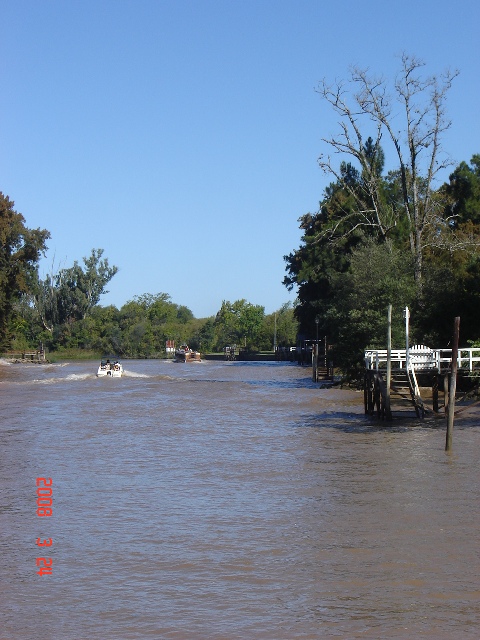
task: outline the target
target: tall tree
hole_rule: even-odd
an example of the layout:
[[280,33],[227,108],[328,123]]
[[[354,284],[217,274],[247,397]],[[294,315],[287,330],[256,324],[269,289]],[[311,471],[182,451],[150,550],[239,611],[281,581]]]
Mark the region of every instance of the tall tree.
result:
[[[340,117],[340,134],[322,140],[335,152],[352,157],[360,164],[363,181],[361,191],[353,190],[335,168],[328,154],[322,154],[319,159],[320,167],[329,174],[333,175],[356,200],[356,207],[353,228],[360,226],[374,228],[382,239],[387,238],[401,217],[406,217],[410,248],[414,261],[414,272],[419,294],[421,294],[423,261],[425,249],[438,235],[438,228],[443,226],[442,207],[435,184],[439,174],[450,164],[441,147],[442,134],[451,126],[445,111],[446,96],[458,72],[447,72],[441,76],[422,77],[421,72],[424,63],[416,58],[403,53],[400,71],[394,82],[393,96],[386,79],[372,76],[365,70],[353,68],[348,82],[329,85],[324,80],[320,85],[318,91]],[[401,186],[398,203],[387,202],[383,196],[383,180],[378,171],[378,161],[372,162],[384,136],[391,142],[397,156]],[[371,128],[373,122],[375,136],[369,145],[365,145],[364,128]],[[400,104],[404,124],[399,128],[399,115],[394,104]]]
[[276,337],[276,346],[288,347],[296,345],[298,330],[298,322],[295,317],[292,302],[286,302],[275,312],[266,316],[263,325],[263,340],[262,349],[271,349]]
[[83,257],[83,266],[75,261],[72,267],[59,270],[56,274],[47,275],[43,281],[39,281],[35,297],[35,306],[42,320],[44,326],[48,331],[52,332],[55,326],[74,321],[85,319],[93,307],[99,302],[101,295],[107,293],[106,286],[117,272],[119,267],[109,265],[108,259],[103,259],[103,249],[92,249],[90,257]]
[[449,182],[444,185],[445,192],[449,198],[446,214],[450,216],[451,224],[457,228],[463,223],[470,221],[476,224],[480,223],[480,154],[475,154],[470,161],[470,166],[465,162],[461,162],[449,177]]
[[[342,180],[330,184],[325,191],[325,197],[321,203],[319,212],[314,214],[308,213],[300,218],[300,227],[303,232],[300,248],[285,256],[287,274],[282,282],[290,290],[297,288],[298,304],[294,312],[299,322],[299,334],[306,338],[315,338],[315,319],[318,315],[320,321],[319,330],[324,334],[327,330],[324,320],[327,310],[332,302],[335,291],[333,283],[334,274],[348,272],[352,250],[366,239],[362,227],[349,228],[350,215],[354,209],[355,201],[348,189],[344,188]],[[358,181],[359,176],[354,174],[351,167],[346,166],[340,169],[340,175],[349,174],[351,180]],[[334,232],[335,239],[331,240]]]
[[50,235],[48,231],[39,229],[31,230],[26,227],[24,216],[14,210],[14,202],[0,192],[0,347],[4,349],[9,346],[10,339],[9,324],[13,313],[14,303],[23,295],[31,292],[37,276],[38,262],[41,255],[46,249],[46,242]]
[[221,349],[228,344],[243,344],[246,342],[248,346],[256,348],[260,339],[260,334],[264,315],[264,307],[247,302],[244,298],[233,303],[223,300],[221,308],[217,314],[214,323],[217,339],[217,348]]
[[[353,250],[348,272],[338,273],[332,277],[333,299],[325,315],[326,333],[334,346],[333,357],[337,366],[354,377],[363,370],[363,356],[365,348],[384,348],[386,339],[386,324],[387,308],[390,303],[394,304],[392,336],[395,345],[402,345],[404,325],[402,312],[406,305],[411,307],[415,296],[415,285],[410,255],[397,247],[388,239],[381,244],[370,238],[366,243]],[[414,339],[414,326],[410,331]]]

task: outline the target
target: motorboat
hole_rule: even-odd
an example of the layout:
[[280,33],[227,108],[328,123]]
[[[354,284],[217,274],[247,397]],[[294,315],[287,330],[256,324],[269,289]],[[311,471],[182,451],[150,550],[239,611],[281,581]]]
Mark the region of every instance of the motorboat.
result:
[[201,362],[201,356],[200,352],[190,349],[187,345],[183,345],[175,350],[175,362]]
[[123,374],[123,366],[118,360],[102,359],[97,371],[97,377],[102,377],[106,376],[115,377],[121,377]]

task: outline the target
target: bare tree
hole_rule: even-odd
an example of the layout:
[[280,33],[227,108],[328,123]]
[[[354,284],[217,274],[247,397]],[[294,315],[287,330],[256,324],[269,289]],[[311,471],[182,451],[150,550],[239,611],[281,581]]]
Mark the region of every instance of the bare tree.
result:
[[53,333],[55,324],[58,324],[58,288],[62,270],[55,266],[55,256],[54,254],[49,272],[44,279],[38,278],[35,294],[33,295],[32,300],[33,306],[43,326],[49,333]]
[[[319,165],[327,173],[331,175],[355,198],[356,211],[347,215],[351,218],[347,233],[358,227],[374,227],[383,240],[402,217],[406,218],[417,286],[421,294],[423,255],[426,247],[439,235],[444,224],[442,204],[436,189],[439,173],[451,164],[441,146],[442,135],[451,125],[445,113],[446,96],[458,71],[448,71],[440,76],[422,78],[421,71],[424,63],[416,58],[403,53],[400,71],[393,84],[392,92],[386,79],[372,76],[365,70],[352,68],[349,80],[331,85],[321,81],[317,92],[330,104],[340,117],[338,135],[321,139],[337,153],[352,157],[360,164],[362,174],[361,189],[355,188],[344,180],[341,173],[335,169],[329,154],[320,156]],[[392,143],[397,156],[400,181],[400,203],[388,203],[383,196],[384,181],[366,150],[364,130],[369,128],[370,146],[379,151],[383,137]]]

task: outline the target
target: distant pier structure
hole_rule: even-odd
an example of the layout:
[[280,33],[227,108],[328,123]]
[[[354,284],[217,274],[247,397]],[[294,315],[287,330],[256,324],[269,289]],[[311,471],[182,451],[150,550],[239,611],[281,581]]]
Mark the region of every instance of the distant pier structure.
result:
[[324,381],[333,379],[333,363],[329,350],[330,348],[327,341],[327,337],[313,339],[304,339],[300,341],[295,350],[296,359],[298,364],[312,366],[312,380],[315,382]]
[[[408,349],[392,349],[389,354],[387,350],[365,350],[364,404],[366,414],[376,415],[380,418],[390,418],[390,400],[394,401],[407,400],[414,409],[417,417],[423,417],[428,410],[439,413],[439,393],[443,395],[443,406],[445,413],[449,403],[450,378],[452,369],[452,349],[443,348],[433,349],[423,345],[416,345]],[[475,386],[477,377],[480,373],[480,348],[459,348],[456,361],[458,378],[462,389],[468,390]]]
[[7,352],[3,354],[6,359],[15,363],[33,363],[42,364],[47,362],[45,352],[43,348],[39,348],[38,350],[33,350],[13,351]]

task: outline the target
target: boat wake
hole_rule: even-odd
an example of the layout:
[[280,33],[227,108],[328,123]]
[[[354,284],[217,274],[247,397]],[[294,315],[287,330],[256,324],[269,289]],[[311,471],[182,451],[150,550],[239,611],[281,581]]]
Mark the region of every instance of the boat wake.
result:
[[124,368],[123,377],[135,379],[147,379],[153,381],[157,380],[172,381],[184,381],[184,379],[169,375],[163,374],[147,374],[126,370]]
[[123,377],[140,378],[149,378],[153,377],[153,376],[146,374],[131,371],[124,369],[123,373]]
[[31,382],[34,384],[42,384],[47,385],[61,383],[66,381],[69,382],[81,381],[83,380],[95,378],[94,374],[87,373],[85,374],[70,374],[65,377],[54,377],[42,379],[33,379]]
[[73,380],[71,381],[83,380],[95,377],[95,375],[91,373],[86,373],[82,374],[70,374],[64,379],[68,381]]

